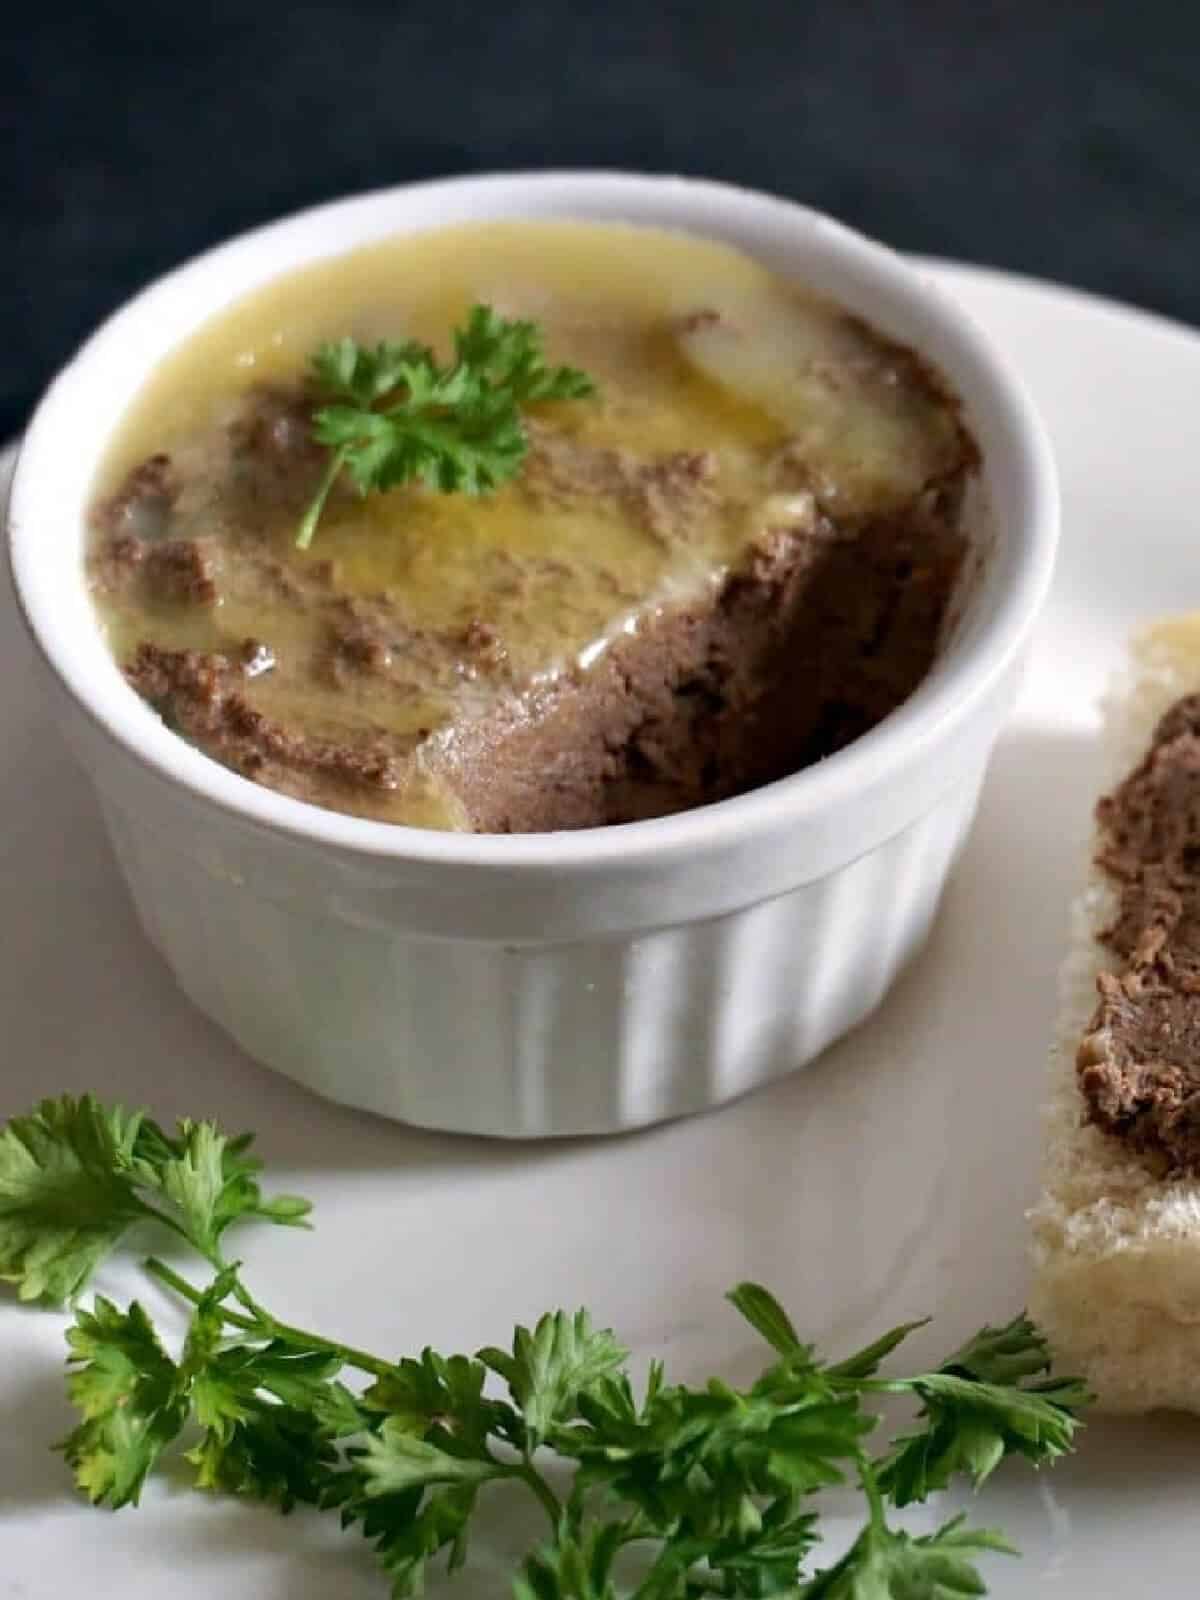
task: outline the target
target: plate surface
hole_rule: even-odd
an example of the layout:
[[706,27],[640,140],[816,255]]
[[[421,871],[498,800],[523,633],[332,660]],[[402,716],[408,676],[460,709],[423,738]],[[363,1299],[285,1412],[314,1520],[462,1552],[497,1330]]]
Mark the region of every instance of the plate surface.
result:
[[[744,1276],[775,1287],[808,1335],[832,1351],[930,1311],[937,1324],[912,1341],[915,1357],[936,1357],[984,1320],[1008,1317],[1025,1295],[1023,1210],[1035,1191],[1038,1101],[1066,920],[1096,784],[1095,703],[1131,625],[1153,613],[1200,603],[1200,454],[1190,442],[1200,391],[1200,334],[1067,291],[967,268],[930,267],[1019,363],[1050,426],[1064,483],[1065,531],[1060,567],[1019,708],[996,753],[977,824],[928,947],[875,1018],[806,1071],[715,1114],[613,1141],[503,1146],[419,1133],[326,1105],[250,1063],[185,1002],[138,933],[87,786],[44,721],[8,590],[0,594],[0,1007],[5,1029],[0,1116],[23,1110],[42,1094],[91,1089],[168,1117],[214,1115],[229,1129],[257,1128],[272,1179],[316,1201],[315,1233],[243,1231],[237,1244],[259,1296],[288,1319],[381,1351],[480,1346],[551,1306],[585,1303],[644,1357],[658,1352],[678,1376],[748,1375],[757,1353],[721,1293]],[[46,1448],[70,1423],[62,1392],[63,1318],[2,1302],[0,1315],[0,1594],[48,1600],[86,1589],[97,1597],[247,1600],[380,1600],[386,1592],[359,1541],[308,1515],[289,1518],[155,1484],[136,1513],[96,1514],[74,1497],[62,1461]],[[1006,1469],[988,1486],[976,1514],[1022,1546],[1023,1561],[991,1560],[986,1569],[994,1596],[1098,1600],[1132,1594],[1152,1571],[1158,1596],[1192,1596],[1200,1544],[1200,1422],[1093,1423],[1077,1457],[1044,1475]],[[504,1592],[496,1578],[541,1530],[504,1509],[478,1543],[479,1568],[453,1585],[465,1599]],[[115,1297],[161,1303],[132,1270],[107,1268],[96,1286]]]

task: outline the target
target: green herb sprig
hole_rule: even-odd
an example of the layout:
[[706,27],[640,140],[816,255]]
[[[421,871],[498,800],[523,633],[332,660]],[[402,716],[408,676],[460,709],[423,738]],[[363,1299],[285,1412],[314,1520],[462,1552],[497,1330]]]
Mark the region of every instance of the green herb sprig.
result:
[[517,474],[528,449],[521,409],[542,402],[582,398],[596,392],[592,380],[578,368],[546,365],[540,329],[531,321],[504,319],[486,305],[476,305],[454,336],[454,361],[440,366],[431,347],[418,342],[382,342],[370,350],[349,337],[321,346],[311,360],[313,376],[324,403],[313,414],[313,438],[330,450],[325,472],[298,529],[296,545],[308,548],[334,483],[344,471],[362,496],[417,480],[438,491],[486,494]]
[[[960,1476],[977,1486],[1012,1454],[1043,1466],[1071,1448],[1086,1393],[1078,1381],[1050,1378],[1047,1346],[1025,1317],[982,1331],[939,1367],[910,1377],[881,1376],[880,1367],[918,1324],[903,1325],[839,1363],[820,1358],[767,1289],[742,1283],[728,1297],[771,1351],[760,1377],[743,1389],[716,1379],[699,1388],[671,1383],[658,1362],[635,1389],[624,1346],[582,1312],[554,1311],[515,1331],[508,1347],[387,1360],[279,1320],[255,1299],[223,1247],[227,1228],[245,1219],[304,1226],[307,1202],[262,1194],[248,1136],[230,1140],[209,1122],[183,1122],[170,1134],[149,1118],[85,1098],[49,1100],[0,1130],[0,1273],[26,1301],[71,1302],[132,1227],[156,1222],[209,1266],[209,1281],[198,1286],[154,1256],[144,1269],[186,1302],[190,1318],[175,1357],[138,1301],[123,1309],[100,1295],[68,1328],[68,1391],[81,1419],[61,1445],[81,1490],[97,1505],[134,1505],[163,1451],[184,1441],[198,1488],[253,1497],[286,1512],[299,1503],[327,1509],[367,1537],[396,1598],[418,1594],[436,1557],[452,1572],[466,1561],[473,1514],[492,1484],[521,1484],[546,1514],[546,1539],[525,1558],[511,1584],[514,1600],[692,1600],[708,1594],[798,1600],[955,1600],[985,1593],[977,1558],[1012,1549],[1000,1534],[952,1519],[934,1533],[914,1538],[889,1521],[889,1506],[918,1501]],[[852,1479],[863,1491],[864,1526],[844,1557],[823,1569],[809,1570],[820,1536],[819,1491]],[[911,1395],[921,1407],[915,1425],[879,1455],[867,1447],[879,1420],[868,1407],[879,1393]]]

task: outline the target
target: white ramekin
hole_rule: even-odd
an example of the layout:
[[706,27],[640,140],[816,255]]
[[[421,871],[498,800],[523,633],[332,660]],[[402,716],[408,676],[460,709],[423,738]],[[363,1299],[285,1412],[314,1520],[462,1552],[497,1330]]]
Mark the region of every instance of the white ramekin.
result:
[[[731,187],[671,178],[594,172],[462,178],[382,191],[315,209],[237,239],[156,282],[105,323],[50,386],[26,434],[12,490],[8,529],[15,588],[44,666],[54,713],[92,779],[144,927],[189,996],[256,1058],[333,1098],[425,1126],[510,1137],[615,1131],[711,1106],[804,1063],[874,1008],[929,928],[948,870],[968,830],[990,750],[1014,693],[1024,645],[1048,586],[1057,532],[1057,483],[1044,433],[1016,377],[961,311],[897,255],[798,205]],[[81,559],[89,488],[113,426],[159,357],[223,307],[282,271],[384,236],[471,219],[529,216],[623,219],[718,236],[834,297],[930,359],[956,387],[984,456],[983,489],[990,529],[979,575],[948,647],[920,689],[879,727],[822,764],[745,796],[670,818],[574,833],[500,837],[421,832],[329,813],[257,786],[210,760],[169,731],[124,682],[95,625]]]

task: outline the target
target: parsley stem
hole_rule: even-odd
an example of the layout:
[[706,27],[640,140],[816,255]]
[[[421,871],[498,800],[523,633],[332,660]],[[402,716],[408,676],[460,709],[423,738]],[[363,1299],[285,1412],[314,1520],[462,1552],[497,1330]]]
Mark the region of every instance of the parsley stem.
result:
[[[217,1308],[224,1322],[232,1326],[308,1350],[321,1350],[338,1357],[347,1365],[380,1378],[390,1376],[396,1371],[392,1364],[352,1347],[279,1321],[263,1309],[242,1289],[242,1303],[253,1307],[256,1315],[245,1315],[223,1305]],[[200,1302],[203,1293],[159,1259],[151,1257],[143,1262],[145,1270],[194,1305]]]
[[333,452],[317,490],[300,524],[295,542],[297,548],[304,550],[309,548],[328,497],[349,453],[350,445],[345,442]]
[[868,1503],[870,1527],[876,1533],[884,1533],[887,1527],[883,1497],[873,1468],[865,1454],[859,1454],[858,1469],[860,1483]]
[[528,1485],[538,1499],[550,1520],[552,1528],[557,1531],[560,1525],[563,1509],[560,1501],[542,1474],[535,1468],[527,1454],[521,1466],[514,1469],[516,1475]]
[[839,1391],[867,1394],[911,1395],[920,1380],[919,1376],[915,1378],[884,1378],[856,1377],[851,1379],[833,1378],[834,1385]]
[[[144,1270],[193,1305],[198,1305],[203,1297],[202,1292],[157,1257],[148,1257],[143,1262]],[[260,1325],[251,1318],[242,1315],[222,1306],[220,1310],[224,1321],[247,1331],[255,1331]]]
[[271,1319],[266,1328],[272,1337],[303,1349],[320,1349],[337,1356],[347,1365],[378,1378],[391,1377],[395,1371],[394,1365],[350,1346],[324,1338],[293,1326]]

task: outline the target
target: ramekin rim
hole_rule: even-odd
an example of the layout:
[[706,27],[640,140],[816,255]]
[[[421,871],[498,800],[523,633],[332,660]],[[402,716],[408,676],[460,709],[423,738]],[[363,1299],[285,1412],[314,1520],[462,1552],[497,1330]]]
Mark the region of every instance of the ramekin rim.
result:
[[[1052,576],[1058,521],[1057,477],[1048,437],[1023,383],[965,311],[918,265],[824,213],[774,194],[707,179],[606,169],[553,169],[464,175],[379,188],[314,205],[241,233],[189,259],[136,292],[97,327],[47,386],[20,444],[9,496],[7,548],[17,599],[36,647],[76,704],[130,758],[233,819],[308,844],[364,857],[435,866],[568,870],[705,852],[755,833],[773,834],[782,823],[834,809],[859,789],[918,759],[922,749],[982,699],[1019,651],[1036,617]],[[358,818],[285,796],[229,770],[173,734],[129,689],[118,714],[107,714],[91,684],[72,668],[55,636],[55,619],[36,574],[37,551],[31,533],[56,406],[92,353],[154,296],[277,234],[398,195],[513,185],[598,191],[601,186],[676,191],[731,208],[748,204],[807,221],[838,247],[926,304],[998,401],[1020,458],[1028,552],[968,643],[953,640],[939,663],[940,671],[874,729],[823,762],[738,796],[661,818],[583,830],[503,835],[428,830]]]

